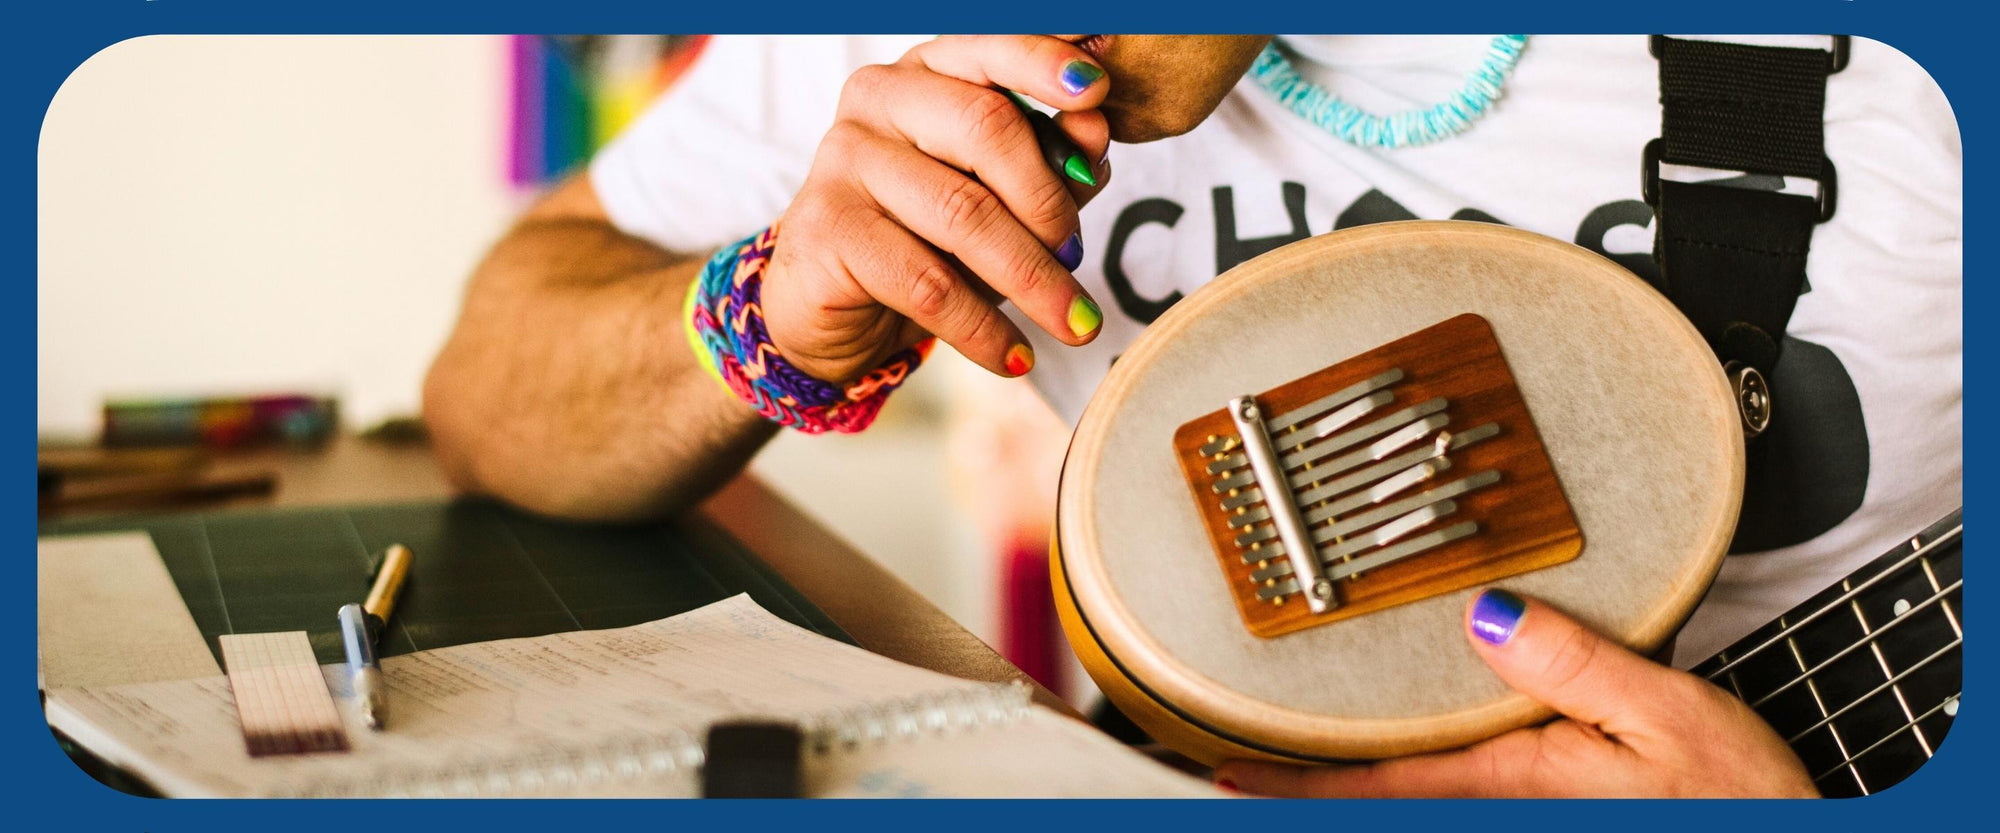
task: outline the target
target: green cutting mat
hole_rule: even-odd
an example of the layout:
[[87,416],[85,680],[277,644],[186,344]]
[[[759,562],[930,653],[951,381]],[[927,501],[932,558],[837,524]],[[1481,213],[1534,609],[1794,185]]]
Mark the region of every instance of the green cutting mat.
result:
[[220,662],[219,639],[222,634],[306,630],[322,664],[345,659],[334,615],[342,604],[361,601],[386,546],[402,542],[415,553],[409,578],[380,646],[384,655],[499,639],[632,625],[685,612],[742,593],[788,622],[853,645],[851,638],[739,543],[700,520],[620,526],[566,524],[529,516],[488,501],[465,501],[300,510],[255,510],[59,522],[43,525],[41,535],[59,535],[135,530],[149,532],[195,621]]

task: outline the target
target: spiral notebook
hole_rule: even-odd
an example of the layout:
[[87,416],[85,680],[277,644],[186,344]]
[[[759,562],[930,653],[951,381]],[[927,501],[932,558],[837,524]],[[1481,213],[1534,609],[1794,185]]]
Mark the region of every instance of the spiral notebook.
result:
[[678,616],[628,627],[467,644],[387,658],[382,663],[390,695],[389,731],[365,730],[350,703],[345,667],[321,668],[342,712],[352,752],[251,758],[245,750],[226,677],[50,690],[45,707],[51,725],[168,796],[690,796],[698,794],[704,730],[718,720],[761,716],[797,721],[806,732],[803,784],[808,795],[870,797],[1100,796],[1153,797],[1217,795],[1208,784],[1167,768],[1072,719],[1031,704],[1025,688],[963,680],[902,664],[798,628],[740,595]]

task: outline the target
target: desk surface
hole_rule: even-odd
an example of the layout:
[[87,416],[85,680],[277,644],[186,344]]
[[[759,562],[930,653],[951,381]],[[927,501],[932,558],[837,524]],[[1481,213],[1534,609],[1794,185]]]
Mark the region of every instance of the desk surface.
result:
[[[1070,706],[1034,681],[909,586],[747,474],[728,484],[695,511],[736,538],[865,649],[909,664],[965,678],[987,681],[1019,681],[1032,686],[1036,701],[1074,717]],[[453,493],[424,445],[384,445],[343,438],[317,451],[263,450],[220,457],[214,465],[217,471],[274,471],[279,479],[273,494],[199,507],[236,506],[304,507],[444,499]]]

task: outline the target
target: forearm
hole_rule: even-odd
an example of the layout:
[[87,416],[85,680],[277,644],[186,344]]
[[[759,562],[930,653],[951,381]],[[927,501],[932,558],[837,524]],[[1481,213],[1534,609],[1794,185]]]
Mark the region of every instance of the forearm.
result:
[[560,218],[525,221],[495,247],[472,278],[459,324],[426,378],[424,406],[440,460],[453,484],[470,492],[494,496],[537,512],[577,519],[630,519],[661,515],[690,505],[734,475],[772,434],[774,427],[707,375],[695,361],[680,320],[684,293],[701,268],[701,258],[670,255],[599,220]]

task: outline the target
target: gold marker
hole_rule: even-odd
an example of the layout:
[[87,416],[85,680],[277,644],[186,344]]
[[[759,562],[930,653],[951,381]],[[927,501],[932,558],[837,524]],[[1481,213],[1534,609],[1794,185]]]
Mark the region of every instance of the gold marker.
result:
[[353,693],[359,703],[364,722],[372,729],[381,730],[386,713],[386,699],[382,684],[379,660],[375,648],[379,635],[392,613],[396,599],[406,578],[412,554],[407,547],[396,543],[387,549],[383,563],[377,573],[370,591],[363,603],[344,605],[337,613],[351,675]]

